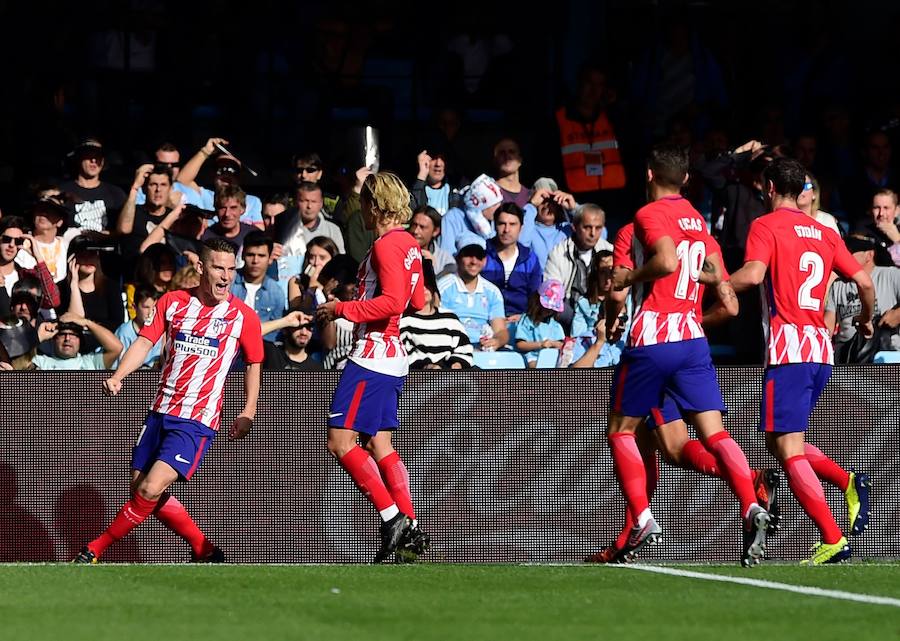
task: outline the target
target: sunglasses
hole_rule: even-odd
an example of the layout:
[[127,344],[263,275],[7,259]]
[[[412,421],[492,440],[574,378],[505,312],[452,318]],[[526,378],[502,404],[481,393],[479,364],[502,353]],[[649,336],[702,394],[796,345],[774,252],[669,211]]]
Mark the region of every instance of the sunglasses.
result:
[[319,171],[320,167],[313,165],[309,166],[303,167],[297,167],[297,173],[315,173]]
[[814,187],[813,183],[809,182],[805,182],[803,186],[803,191],[808,191],[813,189]]
[[161,167],[164,167],[172,169],[173,168],[181,168],[182,164],[179,162],[157,162],[156,164]]
[[3,234],[5,235],[0,236],[0,243],[5,244],[11,244],[13,243],[17,246],[23,246],[26,239],[23,237],[13,237]]

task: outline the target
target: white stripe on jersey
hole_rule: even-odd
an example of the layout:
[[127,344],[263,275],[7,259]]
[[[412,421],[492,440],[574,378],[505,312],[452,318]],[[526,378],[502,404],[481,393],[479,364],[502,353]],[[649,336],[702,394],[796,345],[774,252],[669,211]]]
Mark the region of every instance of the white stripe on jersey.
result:
[[[204,400],[219,390],[223,389],[226,376],[228,375],[239,348],[239,341],[225,341],[226,347],[222,355],[222,365],[216,373],[213,380],[213,385],[209,388],[209,392]],[[232,327],[228,334],[233,335],[240,336],[243,328],[244,315],[239,315],[237,319],[231,323]],[[201,405],[206,406],[205,402]]]
[[[179,352],[175,349],[174,326],[172,322],[178,307],[177,302],[169,306],[166,315],[170,335],[171,353],[169,370],[163,372],[158,398],[158,407],[156,411],[166,414],[170,414],[174,406],[173,401],[174,397],[173,390],[167,382],[172,381],[178,381],[187,358],[185,354]],[[198,298],[190,297],[185,315],[190,319],[196,315],[196,310],[200,305]],[[185,323],[182,327],[188,330],[193,329],[193,320]]]

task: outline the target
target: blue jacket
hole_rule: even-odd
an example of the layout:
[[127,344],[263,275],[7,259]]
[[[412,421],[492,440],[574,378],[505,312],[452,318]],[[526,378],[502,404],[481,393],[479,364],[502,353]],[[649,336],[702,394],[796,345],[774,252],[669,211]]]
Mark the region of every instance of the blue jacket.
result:
[[505,277],[505,272],[503,264],[497,253],[496,243],[489,241],[486,248],[487,260],[481,276],[499,288],[503,296],[506,315],[521,314],[526,312],[530,295],[538,290],[541,284],[543,276],[541,265],[536,254],[521,243],[517,243],[519,252],[516,262],[508,280]]
[[[248,303],[260,317],[261,322],[279,319],[285,315],[285,309],[284,292],[276,280],[266,276],[252,303]],[[247,291],[243,275],[238,271],[230,292],[236,297],[244,301]],[[263,337],[266,341],[275,341],[279,332],[271,332]]]
[[[441,233],[437,240],[442,249],[455,257],[457,250],[457,240],[462,234],[471,233],[478,234],[473,228],[464,211],[458,208],[452,208],[442,217]],[[524,218],[522,228],[519,239],[519,243],[527,247],[531,246],[534,233],[537,210],[530,202],[524,209]],[[495,236],[494,224],[491,220],[491,231],[488,238]]]

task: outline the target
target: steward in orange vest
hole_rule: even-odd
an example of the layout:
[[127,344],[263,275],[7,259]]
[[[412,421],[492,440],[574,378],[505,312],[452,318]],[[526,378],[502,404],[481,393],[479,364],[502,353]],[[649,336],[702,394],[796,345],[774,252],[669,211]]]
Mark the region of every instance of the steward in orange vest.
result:
[[566,107],[562,107],[555,113],[560,132],[560,148],[566,182],[570,192],[580,193],[624,188],[626,183],[624,168],[622,163],[615,132],[604,111],[600,112],[596,119],[589,124],[569,118]]

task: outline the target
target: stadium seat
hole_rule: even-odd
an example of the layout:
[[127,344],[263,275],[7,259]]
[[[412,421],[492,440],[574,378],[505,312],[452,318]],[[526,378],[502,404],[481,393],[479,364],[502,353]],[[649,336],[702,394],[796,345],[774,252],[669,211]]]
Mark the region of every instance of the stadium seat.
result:
[[525,369],[525,363],[522,355],[516,352],[505,350],[493,352],[474,351],[474,365],[479,368],[484,369]]
[[559,349],[547,348],[539,350],[536,368],[540,369],[551,368],[555,368],[559,357]]
[[877,364],[900,363],[900,352],[892,351],[881,351],[876,353],[873,359],[873,363]]

